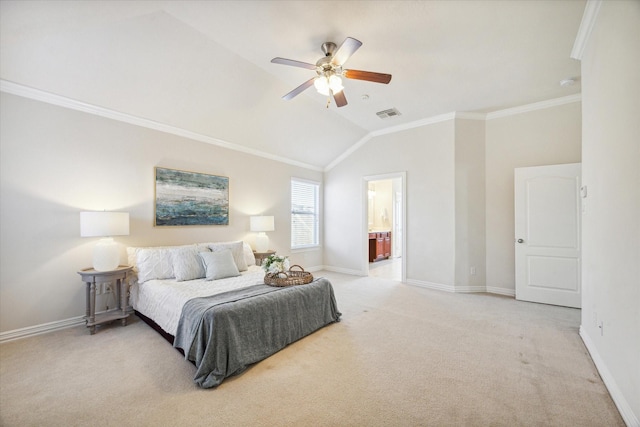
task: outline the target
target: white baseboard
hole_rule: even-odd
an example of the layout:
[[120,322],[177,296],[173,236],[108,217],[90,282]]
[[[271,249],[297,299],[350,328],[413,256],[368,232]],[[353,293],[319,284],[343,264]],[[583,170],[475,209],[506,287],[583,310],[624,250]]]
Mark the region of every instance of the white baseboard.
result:
[[632,427],[640,427],[640,414],[634,414],[631,407],[620,390],[615,380],[604,362],[600,356],[594,343],[582,326],[580,326],[579,333],[600,375],[623,419],[627,426]]
[[454,288],[454,292],[459,293],[482,293],[486,292],[486,287],[484,286],[455,286]]
[[362,271],[358,270],[347,269],[339,267],[330,266],[324,265],[321,269],[328,271],[345,274],[357,276],[367,276],[367,274]]
[[410,285],[431,289],[439,290],[454,293],[482,293],[486,292],[486,287],[481,285],[479,286],[460,286],[448,285],[425,281],[416,280],[412,279],[409,279],[405,282]]
[[[485,292],[498,294],[515,297],[515,290],[495,287],[490,287],[481,285],[477,286],[458,286],[448,285],[431,282],[412,279],[407,279],[404,283],[415,286],[454,293],[483,293]],[[318,271],[323,269],[328,271],[357,276],[368,276],[367,272],[330,266],[324,265],[326,266],[313,267],[306,270],[311,272]]]
[[451,285],[447,285],[430,282],[411,279],[407,279],[406,284],[425,288],[430,289],[438,290],[455,293],[456,291],[455,287]]
[[47,323],[0,333],[0,344],[6,342],[51,332],[76,326],[85,324],[84,316],[80,316],[64,320]]
[[497,287],[486,286],[486,292],[489,293],[498,294],[508,296],[515,297],[515,290],[513,289],[509,289]]

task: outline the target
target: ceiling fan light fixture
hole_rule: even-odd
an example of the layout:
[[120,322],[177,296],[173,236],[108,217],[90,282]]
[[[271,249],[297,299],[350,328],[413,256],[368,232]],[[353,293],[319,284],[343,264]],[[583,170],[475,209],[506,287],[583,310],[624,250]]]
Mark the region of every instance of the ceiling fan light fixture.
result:
[[331,75],[328,80],[328,84],[333,93],[338,93],[344,89],[341,78],[336,75]]
[[330,88],[328,79],[324,76],[319,76],[314,80],[314,85],[317,91],[321,94],[327,96],[329,95],[329,88]]
[[316,78],[314,82],[314,86],[319,93],[325,96],[329,96],[330,92],[337,93],[341,92],[344,89],[341,78],[334,74],[329,75],[331,76],[321,75]]
[[347,103],[341,77],[378,83],[388,84],[392,76],[388,74],[342,68],[345,63],[361,46],[362,42],[351,37],[347,37],[339,47],[334,42],[326,42],[321,47],[325,55],[314,64],[278,57],[273,58],[271,62],[273,63],[297,67],[316,71],[317,76],[309,79],[281,98],[290,100],[313,85],[320,94],[329,97],[327,108],[332,96],[337,107],[344,107]]

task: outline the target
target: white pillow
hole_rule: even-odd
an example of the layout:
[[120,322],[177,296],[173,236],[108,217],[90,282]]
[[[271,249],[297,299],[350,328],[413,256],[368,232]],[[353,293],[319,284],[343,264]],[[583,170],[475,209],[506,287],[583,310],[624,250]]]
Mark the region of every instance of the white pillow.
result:
[[211,243],[207,245],[212,252],[216,252],[228,249],[230,250],[234,261],[239,271],[246,271],[248,267],[244,257],[243,241],[237,241],[233,242]]
[[133,267],[133,269],[137,274],[137,267],[136,263],[137,251],[138,248],[132,247],[128,247],[126,248],[127,256],[127,263],[128,265]]
[[238,276],[240,275],[231,251],[227,249],[214,252],[200,252],[199,255],[203,261],[206,269],[206,279],[208,281]]
[[195,245],[197,248],[199,252],[205,252],[210,251],[212,250],[208,247],[213,243],[196,243]]
[[195,246],[192,244],[188,245],[174,246],[162,246],[140,247],[128,247],[126,248],[128,259],[128,265],[133,266],[133,271],[137,273],[138,271],[137,258],[138,252],[145,249],[152,250],[168,250],[177,248]]
[[244,242],[243,243],[243,249],[245,261],[248,267],[251,266],[256,265],[256,262],[254,254],[252,249],[248,243]]
[[166,248],[141,248],[137,251],[136,262],[138,270],[138,282],[143,283],[148,280],[174,278],[171,255],[171,250]]
[[199,252],[196,246],[180,247],[171,249],[172,265],[174,274],[176,281],[184,281],[197,279],[205,277],[205,269],[201,258],[198,254]]

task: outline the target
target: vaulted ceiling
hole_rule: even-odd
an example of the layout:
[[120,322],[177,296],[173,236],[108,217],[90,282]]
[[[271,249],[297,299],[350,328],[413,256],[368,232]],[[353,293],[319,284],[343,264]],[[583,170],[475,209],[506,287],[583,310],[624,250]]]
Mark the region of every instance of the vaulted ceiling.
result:
[[[174,128],[250,152],[323,169],[368,134],[451,112],[485,113],[580,93],[580,64],[569,57],[583,14],[586,0],[526,1],[41,1],[1,1],[0,6],[0,77],[5,84],[15,84]],[[393,74],[390,85],[343,79],[348,106],[338,108],[312,87],[287,102],[280,97],[315,75],[315,71],[270,63],[277,56],[313,63],[323,56],[320,45],[329,40],[339,45],[348,35],[364,43],[347,62],[346,68]],[[381,119],[375,113],[395,107],[402,115]],[[564,88],[558,82],[571,76],[578,83]]]

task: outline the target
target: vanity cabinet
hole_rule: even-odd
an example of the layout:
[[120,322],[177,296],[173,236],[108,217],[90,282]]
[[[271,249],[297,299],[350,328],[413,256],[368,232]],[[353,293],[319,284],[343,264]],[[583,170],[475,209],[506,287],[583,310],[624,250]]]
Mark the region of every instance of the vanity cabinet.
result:
[[369,262],[373,262],[389,258],[391,254],[391,232],[369,232]]

